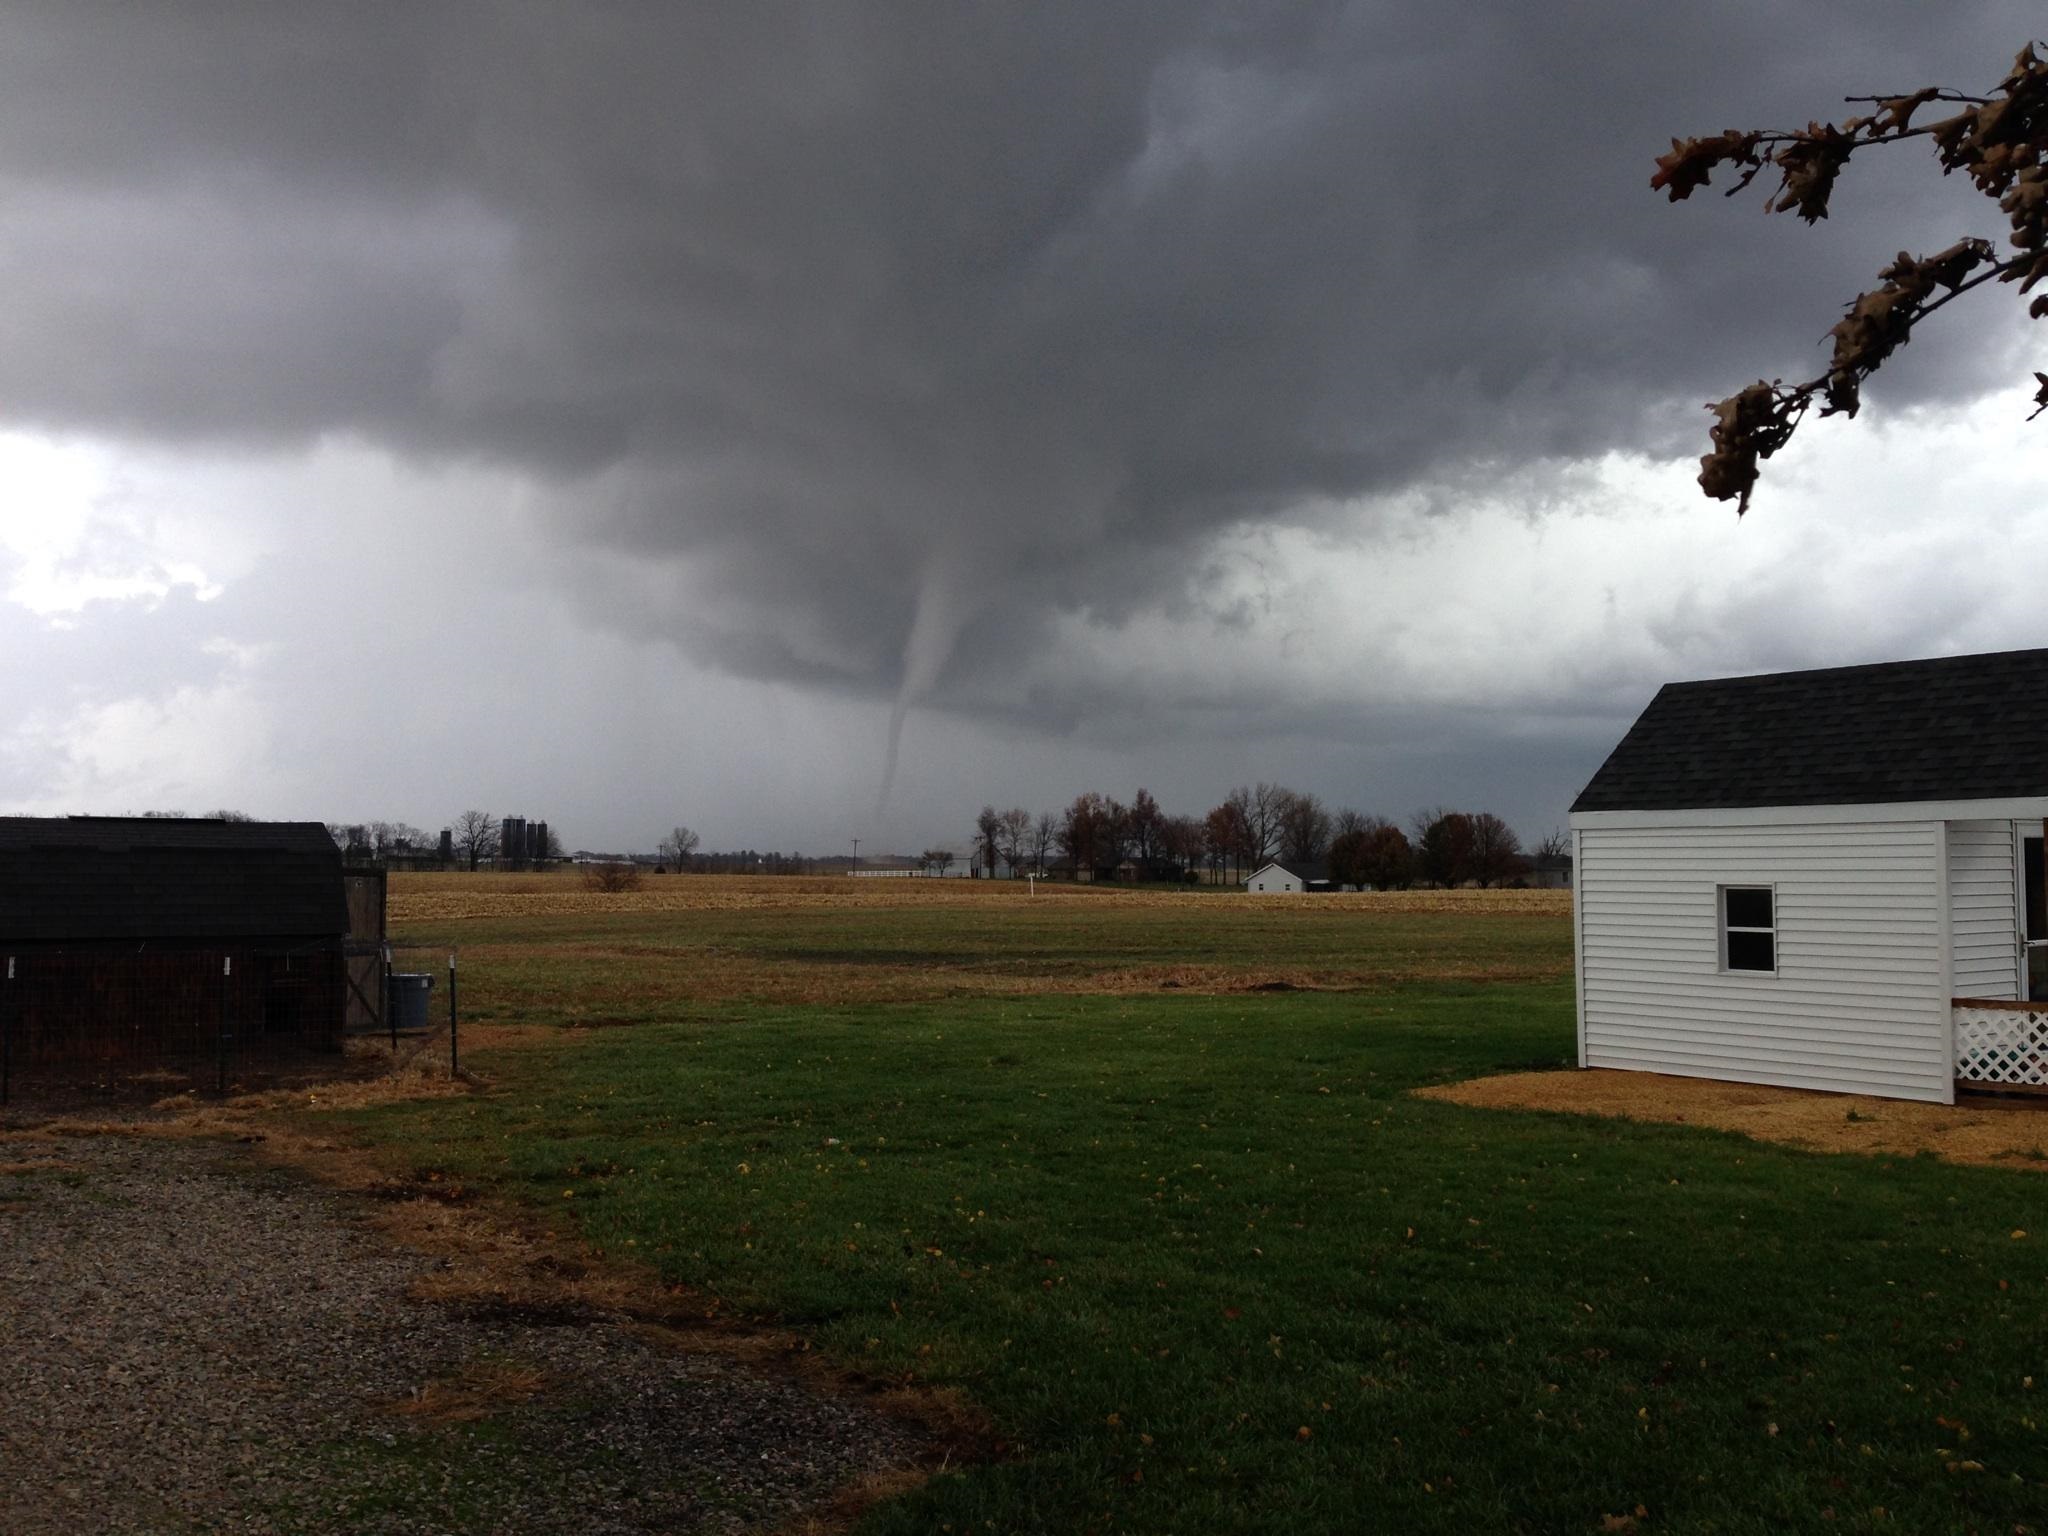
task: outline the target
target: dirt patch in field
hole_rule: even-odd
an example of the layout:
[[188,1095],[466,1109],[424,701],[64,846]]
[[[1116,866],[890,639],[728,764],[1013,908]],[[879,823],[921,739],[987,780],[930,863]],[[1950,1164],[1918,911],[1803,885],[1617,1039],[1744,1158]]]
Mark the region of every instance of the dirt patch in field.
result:
[[1995,1101],[1943,1105],[1613,1070],[1593,1069],[1510,1074],[1415,1090],[1417,1096],[1474,1107],[1590,1114],[1638,1121],[1706,1126],[1808,1150],[1884,1155],[1930,1153],[1950,1161],[2048,1172],[2048,1104]]

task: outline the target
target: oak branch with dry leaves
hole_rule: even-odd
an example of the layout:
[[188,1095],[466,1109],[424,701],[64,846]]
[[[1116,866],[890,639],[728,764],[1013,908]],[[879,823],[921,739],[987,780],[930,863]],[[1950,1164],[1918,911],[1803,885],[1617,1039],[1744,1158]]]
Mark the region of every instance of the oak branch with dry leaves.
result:
[[[1679,141],[1659,160],[1650,186],[1682,201],[1725,166],[1737,171],[1729,197],[1745,189],[1768,168],[1780,177],[1768,211],[1796,213],[1810,223],[1827,216],[1837,176],[1853,155],[1874,145],[1931,140],[1945,175],[1961,171],[2009,217],[2009,255],[1982,237],[1966,237],[1936,254],[1917,257],[1904,252],[1880,272],[1881,285],[1856,297],[1830,333],[1834,348],[1826,372],[1801,384],[1762,380],[1709,407],[1716,417],[1698,483],[1711,498],[1738,501],[1738,516],[1747,510],[1762,462],[1784,446],[1817,397],[1824,415],[1857,413],[1862,382],[1910,339],[1917,324],[1962,294],[1993,280],[2017,284],[2024,295],[2048,276],[2048,66],[2030,42],[1993,93],[1983,98],[1931,87],[1896,96],[1847,98],[1871,108],[1868,114],[1794,131],[1736,131]],[[2036,416],[2048,408],[2048,374],[2037,373]],[[2029,317],[2048,316],[2048,291],[2031,301]],[[1950,114],[1915,125],[1930,109]]]

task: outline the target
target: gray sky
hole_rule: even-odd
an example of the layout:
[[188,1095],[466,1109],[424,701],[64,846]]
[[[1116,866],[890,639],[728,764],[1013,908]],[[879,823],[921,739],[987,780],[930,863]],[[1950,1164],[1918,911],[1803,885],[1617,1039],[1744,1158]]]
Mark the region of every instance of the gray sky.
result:
[[[2034,363],[2010,293],[1983,293],[1887,367],[1857,423],[1815,422],[1773,466],[1747,523],[1691,487],[1710,400],[1760,375],[1809,376],[1838,307],[1896,252],[1999,231],[1996,212],[1911,149],[1852,168],[1826,225],[1762,216],[1759,196],[1667,206],[1646,181],[1672,135],[1841,115],[1845,93],[1995,81],[2039,14],[2022,4],[1171,5],[0,5],[0,782],[0,811],[208,809],[442,825],[468,805],[550,819],[575,846],[646,846],[684,819],[711,845],[835,851],[959,841],[981,802],[1051,808],[1090,787],[1199,813],[1239,781],[1272,777],[1397,819],[1428,802],[1493,809],[1540,836],[1657,685],[1668,678],[2048,643],[2038,590],[2048,526],[2020,382]],[[892,713],[903,712],[900,772],[877,810]]]

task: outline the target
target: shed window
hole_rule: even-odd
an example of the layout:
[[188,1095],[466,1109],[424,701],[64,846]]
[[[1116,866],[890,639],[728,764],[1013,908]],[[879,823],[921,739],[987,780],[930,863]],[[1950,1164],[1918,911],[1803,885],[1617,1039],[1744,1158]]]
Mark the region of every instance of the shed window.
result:
[[1771,972],[1776,971],[1776,939],[1774,889],[1770,887],[1728,886],[1721,889],[1721,935],[1723,968],[1730,971]]

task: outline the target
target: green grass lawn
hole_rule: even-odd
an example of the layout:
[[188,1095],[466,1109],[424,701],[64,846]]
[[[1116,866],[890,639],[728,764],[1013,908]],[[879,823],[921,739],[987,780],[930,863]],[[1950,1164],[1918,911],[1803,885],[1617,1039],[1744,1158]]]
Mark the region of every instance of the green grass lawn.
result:
[[[479,1181],[562,1215],[603,1249],[648,1258],[669,1278],[799,1328],[838,1358],[877,1375],[955,1385],[986,1409],[1015,1454],[950,1472],[868,1516],[869,1532],[1586,1531],[1639,1509],[1642,1531],[2048,1531],[2048,1184],[2032,1174],[1786,1151],[1715,1133],[1547,1115],[1475,1111],[1406,1096],[1414,1084],[1568,1061],[1573,1028],[1569,982],[1420,983],[1341,993],[962,996],[891,1004],[700,1003],[639,1024],[476,1057],[492,1093],[362,1112],[357,1122],[391,1159]],[[488,994],[502,1017],[559,1009],[572,987],[528,976]],[[791,950],[832,949],[815,931],[782,939]]]

